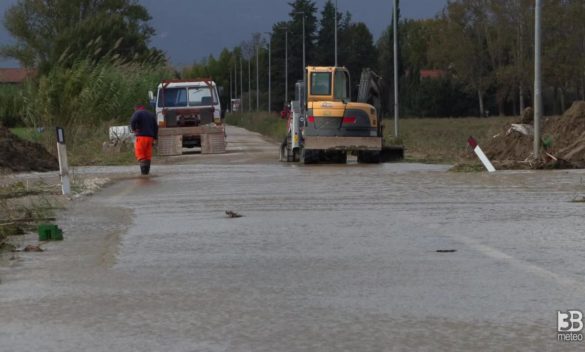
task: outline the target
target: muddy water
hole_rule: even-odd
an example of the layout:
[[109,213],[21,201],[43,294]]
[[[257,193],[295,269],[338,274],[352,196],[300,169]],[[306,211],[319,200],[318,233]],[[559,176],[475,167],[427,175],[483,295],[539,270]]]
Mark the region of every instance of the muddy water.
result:
[[[318,166],[287,165],[276,162],[275,146],[236,128],[229,131],[231,153],[220,156],[186,156],[156,167],[152,178],[128,178],[81,202],[59,216],[67,241],[48,245],[45,254],[21,254],[11,267],[0,270],[0,350],[19,351],[141,351],[355,351],[583,350],[585,345],[556,342],[556,310],[585,309],[585,237],[583,204],[569,202],[585,191],[580,172],[505,172],[494,174],[448,174],[445,166],[409,164]],[[225,210],[233,210],[245,216],[236,220],[225,217]],[[108,168],[83,170],[89,173],[116,172]],[[436,250],[457,250],[438,254]]]

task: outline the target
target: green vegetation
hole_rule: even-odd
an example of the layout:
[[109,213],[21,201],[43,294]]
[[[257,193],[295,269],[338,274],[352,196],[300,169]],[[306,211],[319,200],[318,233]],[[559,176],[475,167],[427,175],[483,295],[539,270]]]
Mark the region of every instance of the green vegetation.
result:
[[[45,127],[47,132],[40,135],[40,140],[52,151],[55,140],[54,127],[59,126],[65,128],[70,160],[73,165],[106,163],[111,164],[128,163],[131,159],[131,153],[102,153],[102,143],[108,140],[108,126],[117,125],[127,125],[133,110],[133,106],[139,103],[147,105],[147,91],[153,89],[161,79],[168,77],[169,72],[166,68],[137,63],[131,64],[110,63],[105,61],[96,64],[88,60],[77,62],[72,68],[56,67],[47,74],[39,78],[37,84],[29,84],[22,94],[25,104],[23,119],[28,126]],[[26,135],[25,130],[18,131]]]
[[251,131],[257,132],[279,143],[283,140],[287,133],[287,121],[280,118],[280,116],[273,113],[262,112],[258,113],[240,113],[228,114],[226,117],[226,122],[227,124],[245,128]]
[[0,55],[16,59],[25,67],[36,67],[43,73],[49,72],[56,66],[71,67],[81,60],[89,59],[93,62],[114,59],[124,63],[135,62],[159,64],[165,61],[163,52],[148,46],[149,41],[156,32],[148,23],[151,18],[146,8],[134,0],[97,0],[91,1],[81,0],[53,1],[19,0],[7,10],[4,17],[4,26],[17,42],[0,47]]
[[158,68],[142,64],[117,64],[106,62],[95,64],[87,60],[76,63],[72,68],[56,67],[50,72],[40,78],[37,85],[30,85],[24,92],[24,98],[26,105],[23,118],[29,126],[58,126],[66,128],[69,137],[76,141],[78,136],[82,137],[88,133],[93,133],[93,129],[106,122],[112,122],[127,124],[135,104],[140,103],[147,105],[147,92],[155,87],[158,82],[169,74],[166,68]]
[[[23,67],[37,68],[39,76],[19,87],[0,87],[0,122],[11,127],[24,124],[25,128],[12,129],[16,134],[25,139],[44,143],[48,150],[55,150],[55,126],[65,128],[70,164],[113,164],[126,163],[133,159],[128,147],[122,147],[120,152],[102,152],[102,145],[108,138],[108,127],[114,125],[127,125],[135,104],[148,105],[147,92],[154,89],[160,80],[174,77],[174,72],[167,67],[165,58],[162,52],[147,45],[155,32],[149,24],[150,16],[147,9],[134,0],[54,1],[19,0],[5,12],[4,25],[15,40],[15,44],[0,46],[0,55],[18,60]],[[37,133],[36,128],[44,128],[45,133]]]
[[21,113],[22,102],[21,87],[13,85],[0,85],[0,126],[13,127],[22,124]]
[[[455,163],[465,159],[474,158],[467,144],[467,139],[472,136],[481,144],[499,132],[501,128],[506,122],[511,122],[509,117],[498,117],[496,118],[452,118],[448,119],[426,118],[417,118],[401,119],[400,124],[400,136],[403,144],[406,148],[406,156],[407,160],[426,162],[434,162]],[[393,120],[385,120],[385,140],[389,141],[394,134],[394,125]]]
[[22,139],[33,142],[39,142],[41,139],[42,133],[37,131],[35,128],[23,127],[18,127],[14,128],[11,128],[10,131],[17,136]]

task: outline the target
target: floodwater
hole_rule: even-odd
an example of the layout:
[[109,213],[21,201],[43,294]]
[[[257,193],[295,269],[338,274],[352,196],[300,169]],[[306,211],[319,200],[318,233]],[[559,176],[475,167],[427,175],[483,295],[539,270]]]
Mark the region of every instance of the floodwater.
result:
[[[277,147],[242,129],[228,129],[230,154],[212,156],[188,155],[155,165],[150,178],[133,177],[120,181],[88,199],[76,201],[57,219],[65,234],[65,242],[46,244],[44,253],[20,253],[0,271],[0,351],[6,351],[508,351],[584,351],[585,343],[557,342],[557,310],[585,309],[585,204],[570,201],[585,195],[582,171],[533,171],[459,174],[447,172],[448,166],[412,164],[302,166],[277,162]],[[78,171],[92,174],[139,171],[135,168],[87,168]],[[244,215],[232,220],[224,214],[228,209]]]

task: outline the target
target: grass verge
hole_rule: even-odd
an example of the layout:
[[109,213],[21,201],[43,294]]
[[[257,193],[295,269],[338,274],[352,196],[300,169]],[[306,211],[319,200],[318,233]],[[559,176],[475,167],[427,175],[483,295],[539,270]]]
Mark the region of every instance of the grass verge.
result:
[[[493,117],[489,118],[409,118],[400,120],[400,140],[405,147],[407,160],[421,162],[446,163],[457,163],[463,161],[469,163],[470,159],[475,161],[475,156],[467,145],[467,140],[471,135],[481,144],[499,132],[502,125],[510,121],[511,117]],[[385,130],[385,139],[388,143],[394,138],[394,124],[392,120],[384,120]]]
[[[104,143],[108,144],[109,138],[109,126],[120,125],[120,123],[114,121],[110,123],[103,123],[96,127],[82,127],[71,130],[66,130],[66,138],[68,153],[68,159],[71,166],[112,165],[128,165],[134,163],[133,147],[131,143],[126,143],[104,149]],[[48,151],[54,155],[57,155],[55,136],[54,130],[40,132],[33,128],[22,127],[9,129],[11,132],[20,138],[28,141],[43,144]]]
[[11,128],[10,131],[18,137],[25,140],[33,142],[38,142],[40,141],[42,136],[42,132],[38,132],[37,130],[33,128],[23,127],[19,127],[15,128]]
[[278,114],[265,112],[259,112],[257,113],[238,113],[228,114],[226,118],[226,123],[230,125],[241,127],[251,131],[257,132],[279,143],[283,140],[287,132],[287,125],[286,120],[281,119]]

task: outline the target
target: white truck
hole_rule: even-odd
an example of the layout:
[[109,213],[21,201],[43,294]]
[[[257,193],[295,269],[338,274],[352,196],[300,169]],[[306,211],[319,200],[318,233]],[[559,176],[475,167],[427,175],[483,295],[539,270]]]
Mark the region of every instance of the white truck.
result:
[[149,91],[152,105],[154,106],[159,126],[159,155],[178,155],[182,153],[182,148],[189,148],[200,147],[203,154],[218,153],[225,153],[225,130],[223,122],[225,112],[222,110],[216,83],[210,79],[197,79],[193,80],[164,80],[158,86],[156,96]]

